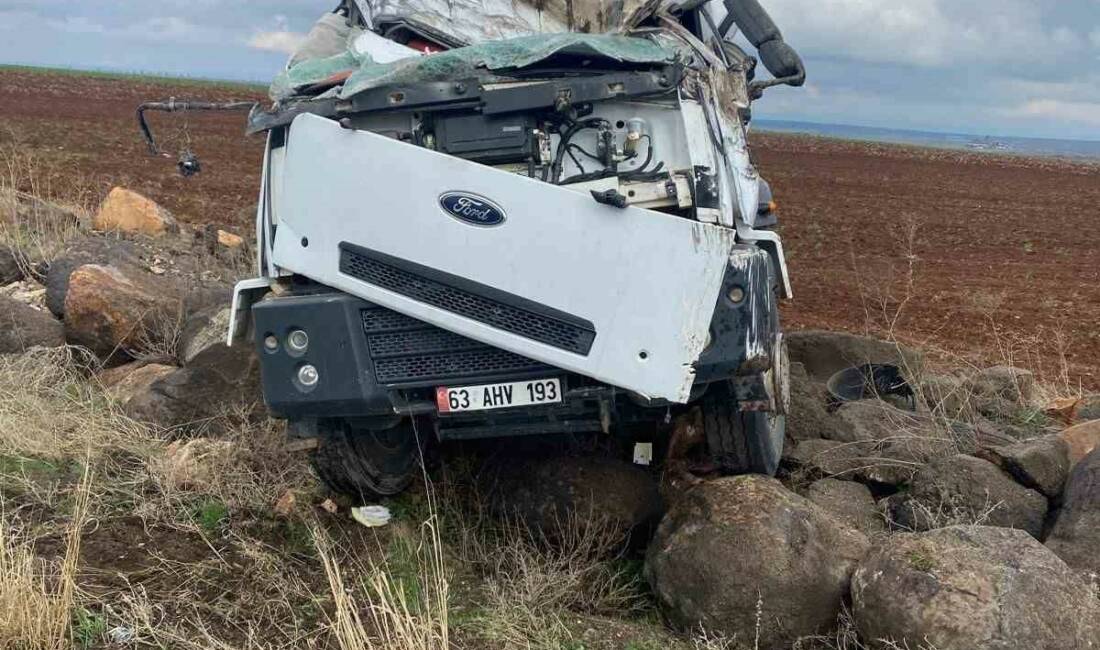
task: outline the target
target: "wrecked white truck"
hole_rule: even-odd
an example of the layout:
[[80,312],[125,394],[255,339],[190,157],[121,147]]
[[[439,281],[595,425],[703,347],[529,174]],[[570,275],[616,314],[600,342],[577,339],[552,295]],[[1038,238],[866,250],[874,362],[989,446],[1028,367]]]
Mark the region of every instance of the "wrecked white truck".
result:
[[[703,0],[600,3],[503,0],[346,0],[319,22],[272,88],[274,106],[251,113],[249,131],[268,133],[257,221],[259,277],[241,282],[235,290],[230,345],[255,344],[261,359],[264,397],[272,414],[289,420],[291,437],[316,438],[315,464],[319,475],[335,490],[361,496],[397,494],[412,482],[426,435],[442,440],[598,432],[620,437],[622,453],[657,462],[668,445],[672,418],[698,405],[707,440],[702,462],[727,472],[775,473],[783,441],[787,365],[776,300],[791,294],[770,191],[751,164],[745,141],[751,100],[775,84],[801,85],[805,76],[801,61],[755,0]],[[756,49],[772,79],[754,79],[756,60],[731,40],[739,30]]]

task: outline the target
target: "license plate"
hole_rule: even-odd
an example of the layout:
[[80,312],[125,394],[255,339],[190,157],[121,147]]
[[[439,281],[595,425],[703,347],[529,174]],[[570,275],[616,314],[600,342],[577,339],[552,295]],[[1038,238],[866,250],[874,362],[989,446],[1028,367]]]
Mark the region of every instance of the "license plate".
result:
[[526,381],[457,387],[437,387],[436,392],[437,409],[441,413],[450,413],[545,404],[562,402],[560,379],[541,379]]

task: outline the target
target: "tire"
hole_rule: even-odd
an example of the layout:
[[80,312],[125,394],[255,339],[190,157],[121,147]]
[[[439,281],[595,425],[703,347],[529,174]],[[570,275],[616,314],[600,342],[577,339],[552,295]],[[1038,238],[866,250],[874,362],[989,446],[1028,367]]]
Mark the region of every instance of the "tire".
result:
[[363,501],[399,494],[411,484],[420,469],[417,437],[411,419],[405,418],[397,426],[383,430],[374,430],[352,426],[347,420],[324,420],[318,423],[320,441],[312,459],[314,468],[320,479],[333,491]]
[[778,469],[783,447],[785,428],[785,415],[754,411],[748,412],[739,410],[730,382],[722,381],[711,384],[701,401],[703,427],[709,452],[714,461],[724,473],[743,474],[750,473],[774,476]]

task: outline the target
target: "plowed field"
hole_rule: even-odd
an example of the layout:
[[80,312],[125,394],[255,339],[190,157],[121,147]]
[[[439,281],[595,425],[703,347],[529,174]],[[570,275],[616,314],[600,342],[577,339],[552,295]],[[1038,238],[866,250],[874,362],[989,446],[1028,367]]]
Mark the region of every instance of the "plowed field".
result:
[[[784,308],[789,328],[817,327],[886,333],[979,363],[1008,362],[1038,369],[1046,376],[1100,389],[1100,167],[1059,161],[829,140],[801,136],[756,134],[753,138],[758,166],[771,181],[780,205],[782,229],[797,298]],[[33,187],[26,174],[17,174],[24,189],[92,206],[116,184],[150,195],[189,223],[216,223],[247,234],[252,218],[263,141],[243,136],[244,114],[153,115],[151,121],[168,157],[150,157],[138,133],[134,112],[140,101],[172,97],[217,100],[261,98],[264,91],[255,88],[0,69],[0,170],[10,174],[12,165],[34,165]],[[204,172],[188,180],[175,173],[175,154],[189,146],[202,160]]]

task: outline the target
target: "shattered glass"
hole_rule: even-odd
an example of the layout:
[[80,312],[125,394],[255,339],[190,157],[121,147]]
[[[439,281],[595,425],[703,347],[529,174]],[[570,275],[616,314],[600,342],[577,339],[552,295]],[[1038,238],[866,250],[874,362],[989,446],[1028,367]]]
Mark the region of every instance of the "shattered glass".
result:
[[648,15],[668,0],[356,0],[357,5],[364,8],[364,19],[370,28],[384,33],[382,27],[394,21],[446,35],[455,42],[470,45],[424,56],[409,47],[407,59],[395,61],[393,47],[405,48],[390,41],[391,52],[366,39],[374,33],[348,25],[345,17],[336,13],[323,14],[284,70],[273,82],[269,94],[277,102],[299,95],[315,96],[350,78],[339,95],[343,98],[384,84],[423,81],[437,81],[471,76],[480,70],[499,70],[521,68],[535,64],[557,54],[575,54],[629,63],[659,63],[671,61],[673,54],[650,41],[619,35],[631,28],[641,15]]
[[273,99],[280,100],[291,97],[309,87],[335,81],[348,74],[338,97],[347,98],[369,89],[399,83],[442,81],[472,77],[480,73],[525,68],[547,60],[556,55],[568,55],[633,64],[671,64],[677,52],[644,38],[607,34],[558,33],[534,35],[496,41],[491,41],[422,56],[417,55],[387,63],[376,63],[369,54],[356,52],[353,48],[337,56],[305,61],[280,74],[273,83],[271,91]]

